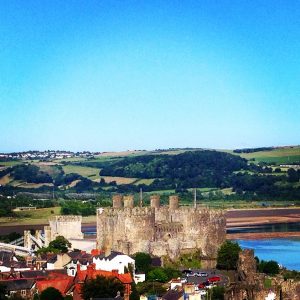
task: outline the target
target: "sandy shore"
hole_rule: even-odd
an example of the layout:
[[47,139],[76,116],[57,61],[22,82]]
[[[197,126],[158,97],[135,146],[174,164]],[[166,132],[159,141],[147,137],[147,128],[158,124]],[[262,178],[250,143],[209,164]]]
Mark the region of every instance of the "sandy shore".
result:
[[[227,228],[229,229],[250,227],[253,226],[269,224],[288,223],[293,223],[300,222],[300,208],[265,208],[263,209],[249,209],[231,210],[227,211]],[[258,233],[237,233],[227,234],[227,239],[260,239],[279,238],[296,237],[300,237],[300,232],[260,232]]]
[[227,239],[234,240],[242,239],[245,240],[266,239],[283,238],[289,238],[287,237],[294,238],[300,238],[300,232],[265,232],[267,233],[262,232],[260,233],[239,233],[227,234],[226,237]]
[[226,214],[227,228],[255,225],[273,223],[271,224],[280,223],[289,223],[300,222],[300,208],[266,208],[262,209],[244,209],[228,210]]

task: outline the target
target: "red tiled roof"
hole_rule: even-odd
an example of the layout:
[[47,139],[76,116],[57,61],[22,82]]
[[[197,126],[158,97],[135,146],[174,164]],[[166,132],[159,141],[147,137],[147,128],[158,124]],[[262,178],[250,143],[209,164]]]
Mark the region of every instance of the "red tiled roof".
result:
[[78,267],[77,274],[78,278],[80,281],[84,281],[87,278],[96,278],[96,276],[113,277],[118,278],[121,282],[125,284],[129,284],[133,281],[130,273],[120,274],[116,271],[112,271],[96,270],[94,264],[92,264],[87,267],[87,270],[80,270]]
[[36,284],[36,286],[39,292],[40,293],[49,287],[53,287],[60,291],[64,297],[70,287],[73,281],[73,277],[69,277],[67,278],[48,279],[46,279],[37,281]]

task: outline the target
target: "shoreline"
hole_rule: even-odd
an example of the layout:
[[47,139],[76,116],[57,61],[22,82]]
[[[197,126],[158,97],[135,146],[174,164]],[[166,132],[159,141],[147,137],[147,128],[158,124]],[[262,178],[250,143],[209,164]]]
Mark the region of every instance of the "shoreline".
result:
[[[278,224],[280,223],[285,224],[300,223],[300,208],[296,207],[289,207],[285,208],[262,208],[254,209],[256,208],[242,209],[231,209],[226,211],[226,229],[250,228],[254,226]],[[11,232],[23,233],[27,229],[42,229],[48,222],[41,222],[41,220],[26,220],[26,222],[22,221],[18,224],[16,220],[10,222],[0,223],[0,229],[1,235],[7,234]],[[226,239],[256,239],[277,238],[300,237],[300,232],[257,232],[253,233],[234,233],[226,234]],[[93,217],[82,218],[82,229],[96,226],[96,219],[94,215]]]
[[300,238],[300,232],[262,232],[258,233],[238,233],[226,234],[226,239],[229,240],[254,240],[267,239],[294,238]]

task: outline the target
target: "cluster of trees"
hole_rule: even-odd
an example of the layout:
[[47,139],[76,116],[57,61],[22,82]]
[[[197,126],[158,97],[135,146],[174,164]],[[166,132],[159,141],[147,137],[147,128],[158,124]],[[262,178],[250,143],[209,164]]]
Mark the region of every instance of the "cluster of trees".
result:
[[0,194],[0,217],[16,216],[16,215],[12,210],[17,207],[20,206],[34,206],[39,208],[43,207],[53,207],[56,203],[52,200],[33,200],[32,197],[25,195],[20,194],[15,197],[11,197],[1,196]]
[[259,257],[255,257],[257,261],[257,267],[259,272],[264,273],[270,275],[275,275],[279,273],[280,269],[278,264],[279,263],[273,260],[267,261],[261,260],[261,261],[257,258]]
[[163,284],[169,281],[173,278],[177,278],[183,275],[179,270],[171,268],[165,267],[152,267],[152,261],[151,257],[148,253],[139,252],[134,255],[136,271],[142,273],[146,273],[146,282],[138,283],[136,287],[138,294],[156,294],[160,295],[165,294],[166,290]]
[[235,153],[252,153],[262,151],[271,151],[275,149],[276,148],[270,147],[260,147],[258,148],[252,148],[236,149],[232,151]]
[[95,215],[96,211],[96,203],[90,202],[74,201],[68,200],[70,201],[64,201],[61,205],[61,213],[64,215],[83,215],[81,216]]
[[29,164],[28,165],[22,164],[12,167],[12,169],[11,174],[14,176],[15,180],[21,180],[30,183],[51,183],[53,180],[51,176],[47,173],[40,170],[38,166],[33,165]]
[[196,151],[186,152],[176,155],[149,155],[125,158],[109,164],[103,167],[101,171],[101,175],[128,177],[145,178],[159,178],[163,180],[168,180],[177,181],[183,185],[188,187],[215,186],[219,186],[223,181],[223,177],[229,176],[232,172],[244,169],[248,169],[247,161],[245,159],[224,152],[210,151],[202,150],[204,151]]
[[42,248],[37,250],[36,252],[37,254],[46,253],[67,253],[69,248],[71,247],[71,244],[65,237],[61,236],[57,236],[55,240],[54,240],[49,243],[48,247],[42,247]]
[[217,268],[221,269],[230,270],[236,270],[240,251],[242,250],[238,243],[227,240],[221,245],[221,246],[218,251],[217,258]]
[[300,169],[296,170],[293,168],[289,168],[287,172],[288,180],[290,182],[299,182],[300,178]]

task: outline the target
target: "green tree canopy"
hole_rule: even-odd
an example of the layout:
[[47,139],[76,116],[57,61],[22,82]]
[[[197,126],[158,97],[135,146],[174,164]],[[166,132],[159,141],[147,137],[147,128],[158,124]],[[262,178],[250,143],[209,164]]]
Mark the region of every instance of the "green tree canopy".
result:
[[265,273],[271,275],[275,275],[279,273],[279,266],[277,262],[273,260],[267,261],[261,260],[263,261],[259,262],[258,267],[259,272]]
[[67,253],[69,248],[71,247],[71,244],[65,237],[61,236],[57,236],[56,239],[50,242],[48,247],[44,247],[36,251],[38,253]]
[[150,255],[146,253],[140,252],[139,252],[134,255],[135,263],[136,268],[138,272],[141,272],[148,273],[149,270],[151,265],[152,260]]
[[94,279],[90,279],[85,282],[82,287],[81,291],[82,297],[86,300],[91,300],[89,299],[95,297],[102,298],[112,298],[116,297],[117,293],[119,292],[122,294],[124,291],[124,287],[122,283],[117,279],[113,277],[110,277],[98,276]]
[[235,242],[229,241],[225,241],[221,246],[218,251],[217,260],[217,267],[221,269],[231,270],[232,269],[236,269],[239,256],[239,252],[241,251],[241,247]]
[[63,300],[64,298],[61,293],[60,291],[53,287],[50,287],[41,292],[40,296],[40,300],[54,300],[52,299],[59,300]]
[[2,300],[6,299],[6,295],[5,297],[6,291],[6,286],[4,284],[0,283],[0,300]]
[[160,267],[156,268],[155,268],[150,271],[149,272],[147,278],[148,276],[148,280],[153,281],[155,280],[161,282],[166,282],[168,281],[168,277],[166,273],[163,268],[158,268]]

